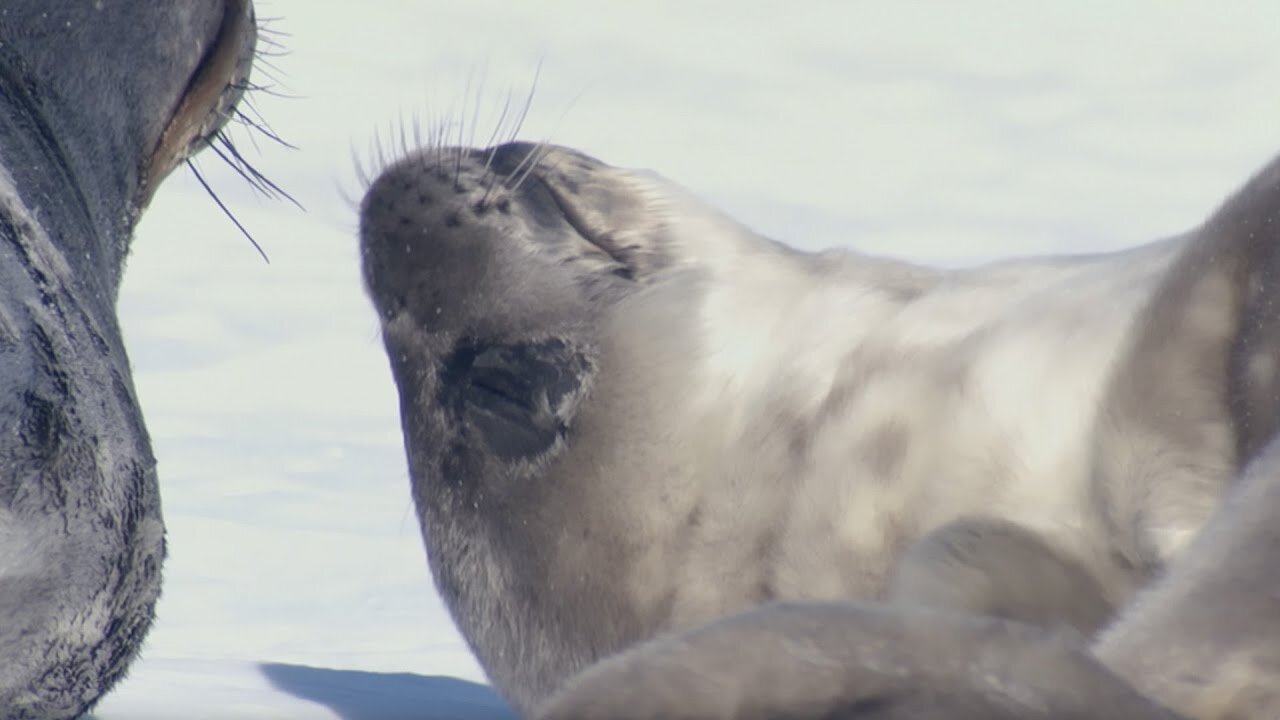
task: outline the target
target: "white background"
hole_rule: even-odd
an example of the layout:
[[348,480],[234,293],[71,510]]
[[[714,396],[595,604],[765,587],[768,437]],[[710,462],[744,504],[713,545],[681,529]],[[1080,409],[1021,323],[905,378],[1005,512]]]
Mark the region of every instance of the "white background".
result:
[[985,0],[956,3],[607,1],[262,0],[257,10],[290,53],[274,60],[282,99],[258,93],[253,102],[296,152],[236,133],[242,151],[307,209],[261,199],[209,154],[199,167],[271,256],[266,265],[183,169],[171,176],[139,228],[119,305],[136,380],[158,459],[171,549],[156,626],[132,675],[95,713],[102,720],[193,718],[489,719],[510,717],[488,689],[430,585],[409,493],[394,395],[375,320],[359,284],[355,208],[362,191],[354,158],[376,169],[375,137],[394,154],[401,133],[447,126],[454,137],[486,144],[507,95],[520,108],[540,64],[536,92],[521,137],[575,146],[614,164],[654,168],[767,234],[807,248],[839,245],[933,262],[962,265],[1011,254],[1090,251],[1130,245],[1191,227],[1280,147],[1280,3],[1139,2],[1014,3]]

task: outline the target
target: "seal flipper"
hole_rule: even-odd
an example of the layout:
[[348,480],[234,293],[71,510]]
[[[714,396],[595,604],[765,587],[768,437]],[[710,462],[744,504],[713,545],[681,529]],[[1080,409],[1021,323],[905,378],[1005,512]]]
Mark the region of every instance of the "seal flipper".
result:
[[940,527],[910,546],[896,565],[887,596],[890,603],[954,610],[1021,621],[1045,627],[1066,625],[1089,635],[1109,620],[1113,610],[1098,582],[1082,564],[1060,552],[1032,530],[998,518],[966,517]]
[[578,403],[586,389],[589,365],[586,355],[573,349],[565,340],[554,339],[506,344],[463,343],[445,360],[441,378],[441,404],[452,408],[474,428],[492,453],[501,460],[533,459],[548,451],[567,430]]
[[663,636],[602,661],[574,678],[534,715],[541,720],[940,720],[1057,720],[1095,718],[1126,718],[1132,720],[1177,720],[1179,716],[1142,696],[1093,658],[1078,634],[1046,631],[1026,624],[967,615],[848,603],[786,603],[769,605],[685,632]]

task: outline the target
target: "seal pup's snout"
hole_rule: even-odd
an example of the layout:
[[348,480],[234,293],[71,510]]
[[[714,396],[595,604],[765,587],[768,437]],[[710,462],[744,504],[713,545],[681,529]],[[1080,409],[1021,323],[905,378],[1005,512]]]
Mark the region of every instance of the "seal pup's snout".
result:
[[618,295],[643,270],[654,265],[649,241],[630,235],[639,232],[631,220],[644,217],[643,201],[635,199],[622,172],[575,151],[545,145],[509,143],[486,149],[430,148],[418,151],[389,167],[371,185],[361,205],[361,246],[365,283],[385,323],[407,311],[419,326],[432,332],[455,330],[472,336],[509,333],[516,328],[561,327],[568,317],[581,322],[597,300]]
[[366,286],[385,325],[402,313],[411,318],[414,325],[430,333],[464,334],[471,337],[502,337],[520,327],[544,325],[546,314],[564,315],[579,302],[573,282],[559,266],[566,254],[555,250],[568,243],[569,230],[544,192],[513,189],[508,176],[492,169],[495,161],[509,162],[512,154],[448,148],[422,151],[395,164],[376,179],[363,199],[360,217],[361,256]]
[[485,149],[429,148],[417,151],[389,167],[373,182],[361,205],[361,238],[366,284],[384,316],[415,304],[429,313],[419,319],[431,326],[448,326],[450,308],[483,291],[487,307],[507,296],[523,307],[531,306],[529,292],[538,299],[552,287],[569,288],[594,301],[619,296],[636,282],[646,282],[668,263],[664,246],[665,215],[655,209],[660,202],[635,174],[612,167],[579,152],[555,146],[513,142]]
[[456,424],[468,427],[468,437],[482,441],[485,455],[499,462],[518,462],[544,454],[561,438],[585,389],[591,366],[589,329],[596,307],[584,290],[602,274],[582,269],[578,239],[551,192],[534,174],[541,146],[514,143],[487,150],[451,148],[423,150],[393,165],[374,181],[364,198],[360,216],[363,271],[367,290],[378,312],[394,372],[412,395],[424,391],[439,399]]

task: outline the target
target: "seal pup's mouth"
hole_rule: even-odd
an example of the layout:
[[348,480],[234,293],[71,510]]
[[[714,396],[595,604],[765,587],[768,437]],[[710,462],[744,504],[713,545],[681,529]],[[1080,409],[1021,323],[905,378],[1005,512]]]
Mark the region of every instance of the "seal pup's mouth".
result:
[[222,20],[218,30],[193,73],[179,102],[148,161],[137,204],[139,208],[145,207],[162,180],[177,166],[207,146],[232,117],[233,110],[244,94],[254,59],[257,40],[257,26],[251,0],[225,0]]

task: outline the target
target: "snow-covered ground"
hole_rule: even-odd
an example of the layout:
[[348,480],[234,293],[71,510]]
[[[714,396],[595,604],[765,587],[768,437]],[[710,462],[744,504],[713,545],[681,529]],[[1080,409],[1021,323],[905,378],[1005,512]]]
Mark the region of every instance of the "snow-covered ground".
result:
[[952,264],[1023,253],[1088,251],[1120,247],[1181,230],[1196,222],[1280,146],[1280,5],[1268,0],[1241,3],[1095,2],[1018,4],[981,0],[961,4],[654,0],[642,3],[563,1],[260,0],[259,9],[291,53],[275,61],[291,99],[256,96],[257,106],[298,152],[264,145],[257,165],[307,208],[260,200],[211,156],[201,159],[204,174],[271,255],[265,265],[184,170],[169,180],[141,225],[121,298],[122,320],[161,473],[170,550],[157,624],[132,675],[94,714],[98,720],[264,718],[476,720],[512,717],[490,690],[431,587],[407,485],[394,391],[358,274],[355,205],[362,192],[352,156],[370,164],[374,137],[395,148],[402,128],[462,120],[453,137],[485,144],[509,93],[520,106],[540,65],[536,94],[521,136],[570,144],[616,164],[649,167],[677,180],[765,233],[808,248],[847,244],[866,251]]

